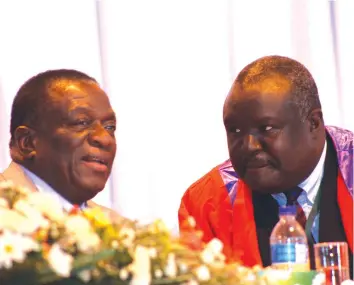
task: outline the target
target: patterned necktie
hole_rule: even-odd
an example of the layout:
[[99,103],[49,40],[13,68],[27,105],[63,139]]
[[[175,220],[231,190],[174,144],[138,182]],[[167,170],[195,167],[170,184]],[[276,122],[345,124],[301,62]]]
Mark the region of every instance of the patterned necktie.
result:
[[297,200],[303,190],[300,188],[298,187],[294,189],[286,192],[284,193],[287,199],[287,206],[296,206],[297,213],[296,214],[296,219],[300,224],[303,228],[305,231],[306,223],[307,219],[305,214],[301,206],[298,202]]

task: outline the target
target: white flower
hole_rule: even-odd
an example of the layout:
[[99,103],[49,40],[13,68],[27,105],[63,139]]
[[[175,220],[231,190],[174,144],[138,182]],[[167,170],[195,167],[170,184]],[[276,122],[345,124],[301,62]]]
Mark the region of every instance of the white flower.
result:
[[63,251],[62,250],[58,244],[54,244],[51,248],[48,255],[48,260],[49,264],[53,270],[53,271],[57,273],[57,275],[64,277],[69,277],[72,267],[73,257]]
[[213,263],[215,258],[215,255],[214,254],[210,249],[206,248],[201,252],[201,258],[204,263],[209,264]]
[[88,233],[76,234],[75,236],[79,251],[80,251],[84,253],[88,253],[93,251],[99,248],[101,240],[97,234],[93,232],[86,232]]
[[129,284],[134,285],[149,285],[151,281],[150,268],[151,270],[151,263],[149,254],[149,250],[145,247],[138,245],[135,250],[134,256],[134,260],[132,266],[133,277],[131,283]]
[[37,225],[42,228],[48,228],[49,226],[49,221],[36,209],[29,204],[24,200],[19,200],[14,204],[14,209],[26,216],[31,222],[36,224]]
[[120,242],[124,245],[122,246],[128,247],[132,246],[133,242],[135,238],[135,231],[133,229],[125,227],[124,227],[120,230],[119,235],[119,237],[123,240]]
[[90,270],[84,270],[78,273],[79,280],[80,278],[84,283],[88,283],[91,279],[92,274],[91,274]]
[[256,281],[256,277],[255,274],[250,272],[251,273],[248,273],[244,279],[246,280],[244,281],[252,282],[252,284]]
[[221,251],[222,251],[223,247],[223,245],[221,241],[219,239],[215,238],[214,238],[207,244],[205,248],[201,253],[201,258],[203,262],[207,264],[211,264],[215,262],[216,260],[223,261],[225,260],[225,258]]
[[65,226],[66,230],[70,233],[80,234],[84,234],[93,230],[90,223],[86,217],[79,215],[69,215],[65,221]]
[[77,244],[80,251],[84,253],[88,253],[93,251],[97,249],[100,245],[101,240],[98,235],[94,232],[92,227],[89,221],[86,217],[79,215],[71,215],[67,217],[65,223],[65,227],[70,236]]
[[209,249],[216,255],[222,252],[223,248],[223,244],[219,239],[215,238],[213,238],[207,245],[206,247]]
[[40,250],[40,245],[35,240],[30,237],[27,236],[17,235],[17,238],[15,238],[16,242],[20,244],[21,249],[27,253],[27,252],[38,251]]
[[4,208],[0,208],[0,230],[4,230],[6,229],[15,232],[26,234],[31,234],[35,232],[40,226],[40,224],[35,220],[31,220],[26,217],[18,212],[16,211]]
[[119,246],[119,244],[117,240],[113,240],[111,243],[111,245],[113,249],[117,249]]
[[167,277],[173,278],[176,277],[177,273],[177,267],[175,255],[173,253],[169,253],[167,259],[167,264],[164,271]]
[[[312,285],[320,285],[325,284],[326,278],[324,273],[320,273],[316,274],[315,278],[313,278],[312,283]],[[347,284],[350,285],[350,284],[351,283]],[[343,283],[341,284],[343,285]]]
[[60,203],[55,199],[54,199],[52,195],[45,193],[36,192],[32,192],[28,194],[27,198],[27,202],[32,206],[37,209],[46,216],[50,219],[57,222],[62,223],[65,217],[63,209]]
[[13,242],[15,242],[12,235],[7,232],[4,232],[3,236],[0,237],[0,268],[4,268],[8,269],[12,267],[13,263],[13,261],[19,262],[23,262],[26,256],[25,252],[18,246]]
[[124,268],[120,270],[119,275],[120,279],[124,281],[125,280],[129,277],[129,272],[125,269]]
[[5,230],[0,237],[0,268],[4,267],[8,269],[12,267],[13,261],[20,263],[24,261],[27,252],[38,250],[39,246],[35,241],[30,238],[22,236],[22,235]]
[[188,266],[184,263],[180,263],[179,266],[179,268],[182,273],[186,273],[188,270]]
[[196,275],[199,281],[206,281],[210,280],[210,273],[209,268],[204,265],[199,266],[196,270]]
[[156,269],[154,273],[155,277],[159,279],[160,278],[163,276],[163,271],[160,269]]
[[156,248],[151,248],[150,247],[149,252],[151,258],[156,258],[157,256],[157,252]]
[[0,197],[0,207],[7,208],[9,208],[9,204],[8,201],[3,198]]

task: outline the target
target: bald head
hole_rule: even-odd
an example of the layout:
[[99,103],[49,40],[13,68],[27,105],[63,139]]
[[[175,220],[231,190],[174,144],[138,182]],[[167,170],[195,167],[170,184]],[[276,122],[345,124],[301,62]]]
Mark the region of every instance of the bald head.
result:
[[236,78],[235,82],[242,90],[249,91],[262,91],[262,93],[276,93],[280,91],[288,93],[291,101],[297,108],[301,118],[304,120],[312,110],[321,107],[316,84],[312,76],[305,66],[298,62],[290,58],[279,56],[266,56],[252,62],[243,69]]
[[224,104],[223,118],[227,135],[230,160],[239,177],[244,180],[253,191],[264,193],[274,193],[285,192],[299,184],[307,178],[317,164],[322,152],[325,141],[325,131],[316,84],[308,70],[298,62],[289,58],[277,56],[270,56],[256,60],[244,68],[237,77]]

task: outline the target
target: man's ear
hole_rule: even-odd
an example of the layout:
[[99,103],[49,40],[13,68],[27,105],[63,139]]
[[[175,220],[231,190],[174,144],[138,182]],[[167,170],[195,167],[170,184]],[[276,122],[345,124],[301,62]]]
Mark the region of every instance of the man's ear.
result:
[[17,147],[19,154],[25,159],[32,159],[35,157],[36,153],[36,134],[35,130],[25,126],[21,126],[17,127],[14,133],[14,138],[15,144]]
[[307,120],[309,124],[309,128],[311,133],[317,133],[318,131],[322,131],[324,126],[322,110],[319,108],[318,108],[311,111],[307,119]]

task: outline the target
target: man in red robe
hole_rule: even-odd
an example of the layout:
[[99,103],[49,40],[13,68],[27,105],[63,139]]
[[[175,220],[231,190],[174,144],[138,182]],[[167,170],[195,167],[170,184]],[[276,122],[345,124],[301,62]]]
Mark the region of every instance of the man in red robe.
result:
[[240,72],[232,86],[224,105],[223,118],[227,136],[230,159],[214,168],[190,187],[183,196],[179,211],[180,230],[182,231],[186,219],[191,216],[195,219],[197,228],[203,231],[205,242],[218,237],[224,244],[224,252],[228,260],[237,260],[248,266],[258,265],[269,266],[270,262],[269,237],[278,219],[278,207],[289,204],[289,194],[297,193],[295,202],[301,209],[305,218],[308,239],[311,247],[315,243],[327,241],[344,241],[348,243],[352,262],[353,240],[353,132],[335,127],[325,127],[316,84],[309,71],[300,63],[289,58],[278,56],[267,56],[259,59],[249,64]]

